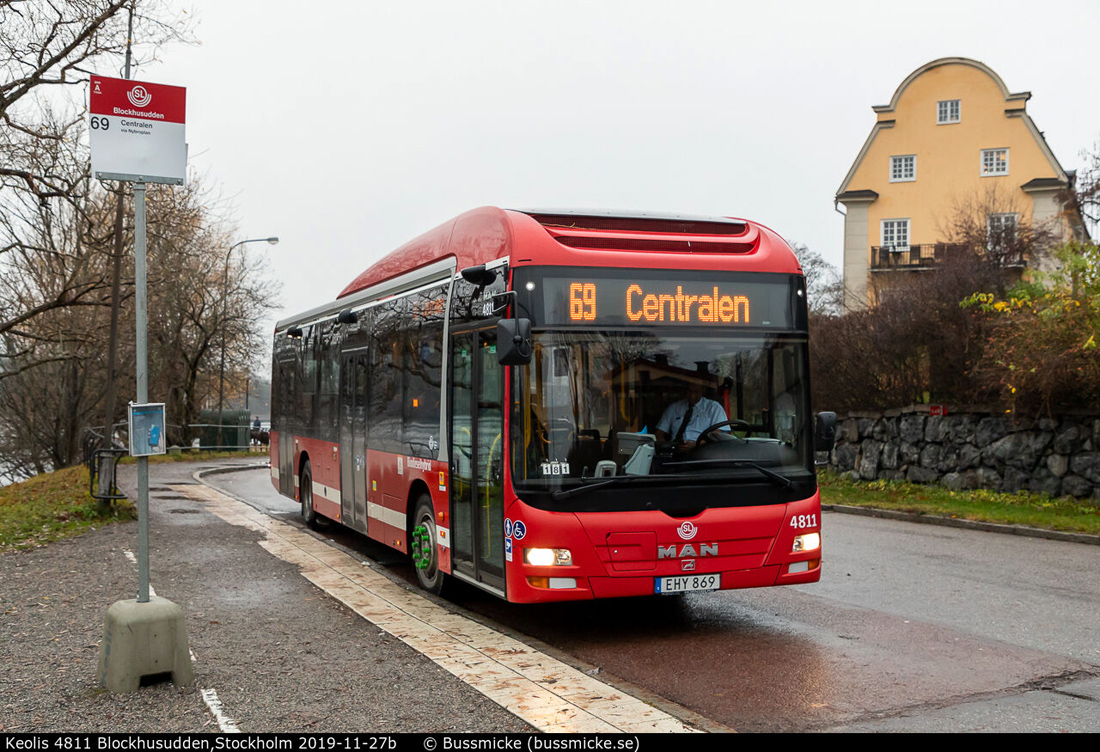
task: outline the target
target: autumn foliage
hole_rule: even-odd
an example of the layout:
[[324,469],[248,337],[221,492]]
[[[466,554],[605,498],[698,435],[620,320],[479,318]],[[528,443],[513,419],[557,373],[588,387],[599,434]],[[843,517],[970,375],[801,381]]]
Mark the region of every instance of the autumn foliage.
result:
[[964,301],[964,308],[980,310],[989,324],[989,334],[982,357],[975,367],[976,382],[980,387],[995,393],[1009,409],[1031,413],[1056,411],[1066,408],[1094,408],[1100,402],[1100,248],[1093,243],[1072,242],[1062,247],[1056,255],[1061,265],[1060,270],[1044,277],[1043,284],[1021,284],[1008,291],[1006,295],[974,294]]

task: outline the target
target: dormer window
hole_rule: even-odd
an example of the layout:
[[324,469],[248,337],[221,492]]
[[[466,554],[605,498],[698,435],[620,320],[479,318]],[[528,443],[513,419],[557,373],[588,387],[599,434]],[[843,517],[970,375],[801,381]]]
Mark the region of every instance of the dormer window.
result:
[[942,100],[937,103],[937,124],[949,124],[961,122],[961,100],[957,99],[951,100]]

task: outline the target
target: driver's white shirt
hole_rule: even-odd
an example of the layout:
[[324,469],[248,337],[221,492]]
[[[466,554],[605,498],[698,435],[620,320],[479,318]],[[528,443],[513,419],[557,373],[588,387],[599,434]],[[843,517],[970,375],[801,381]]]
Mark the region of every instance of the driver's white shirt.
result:
[[[729,419],[719,402],[703,397],[695,405],[691,417],[683,437],[683,441],[696,441],[700,433],[707,428],[716,424],[725,422]],[[689,404],[687,398],[673,403],[666,408],[657,424],[656,429],[664,432],[674,439],[689,408]],[[727,426],[723,430],[730,431]]]

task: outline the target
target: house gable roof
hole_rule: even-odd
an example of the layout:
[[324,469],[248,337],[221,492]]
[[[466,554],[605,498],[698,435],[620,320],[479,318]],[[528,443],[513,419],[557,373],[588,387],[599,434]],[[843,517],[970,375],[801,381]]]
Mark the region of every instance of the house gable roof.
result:
[[899,100],[903,93],[914,80],[925,73],[935,68],[947,65],[965,65],[973,67],[981,71],[991,78],[999,88],[1006,102],[1025,102],[1031,98],[1031,92],[1010,93],[1000,76],[985,64],[973,59],[962,57],[947,57],[934,60],[920,67],[911,73],[899,86],[894,93],[889,104],[871,106],[876,113],[895,112]]
[[889,116],[895,112],[901,97],[906,90],[917,78],[933,69],[950,65],[965,65],[976,69],[987,75],[999,89],[1006,103],[1005,116],[1021,118],[1036,144],[1051,167],[1061,184],[1068,186],[1069,179],[1041,133],[1026,112],[1026,102],[1032,97],[1030,92],[1010,92],[999,75],[981,61],[963,57],[943,57],[924,64],[907,76],[894,92],[889,104],[872,106],[878,118],[859,153],[844,178],[834,200],[839,203],[846,196],[851,195],[850,184],[880,131],[895,126],[896,121]]

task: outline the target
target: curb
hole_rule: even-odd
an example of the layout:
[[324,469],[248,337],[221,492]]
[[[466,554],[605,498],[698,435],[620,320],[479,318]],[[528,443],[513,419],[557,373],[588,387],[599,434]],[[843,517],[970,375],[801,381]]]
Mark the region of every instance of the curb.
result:
[[986,522],[864,507],[841,505],[821,504],[822,509],[841,513],[934,525],[967,529],[980,531],[1093,545],[1100,545],[1100,536],[1096,535],[1039,529],[1025,526]]

